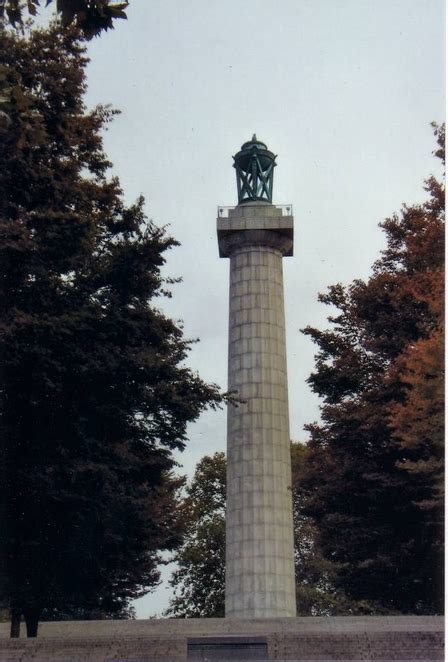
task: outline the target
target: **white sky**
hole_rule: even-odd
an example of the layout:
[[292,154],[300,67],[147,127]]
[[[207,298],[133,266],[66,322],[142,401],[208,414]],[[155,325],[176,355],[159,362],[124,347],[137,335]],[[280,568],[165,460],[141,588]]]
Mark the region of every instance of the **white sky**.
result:
[[[308,324],[324,327],[328,312],[316,296],[330,284],[366,277],[385,242],[377,224],[403,204],[422,201],[422,180],[439,169],[431,152],[435,147],[430,122],[444,119],[444,2],[438,0],[262,0],[131,0],[127,21],[117,22],[115,30],[90,43],[88,104],[110,103],[122,111],[105,136],[105,146],[129,203],[141,193],[146,197],[148,214],[158,225],[170,224],[170,231],[183,245],[170,253],[166,275],[183,276],[183,283],[173,288],[173,299],[162,306],[174,318],[183,320],[186,337],[202,339],[192,350],[188,363],[205,379],[227,387],[228,260],[219,259],[215,232],[216,206],[237,204],[235,178],[231,157],[254,132],[278,155],[274,184],[274,204],[293,204],[295,220],[295,255],[284,260],[291,438],[304,439],[303,425],[318,418],[318,402],[305,382],[313,367],[314,346],[299,330]],[[189,443],[180,460],[189,474],[202,456],[226,448],[225,412],[209,412],[189,428]],[[169,600],[165,585],[136,603],[138,618],[161,613]]]

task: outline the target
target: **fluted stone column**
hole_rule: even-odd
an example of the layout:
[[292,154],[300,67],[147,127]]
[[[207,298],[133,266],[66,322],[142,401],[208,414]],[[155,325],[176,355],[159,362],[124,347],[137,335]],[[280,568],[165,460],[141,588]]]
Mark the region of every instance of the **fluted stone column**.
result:
[[282,264],[282,256],[292,255],[293,237],[293,219],[268,202],[243,203],[230,211],[228,218],[218,218],[218,238],[221,257],[230,257],[230,294],[228,388],[245,401],[237,407],[228,406],[227,456],[226,573],[226,617],[243,618],[296,616],[293,540],[290,446]]

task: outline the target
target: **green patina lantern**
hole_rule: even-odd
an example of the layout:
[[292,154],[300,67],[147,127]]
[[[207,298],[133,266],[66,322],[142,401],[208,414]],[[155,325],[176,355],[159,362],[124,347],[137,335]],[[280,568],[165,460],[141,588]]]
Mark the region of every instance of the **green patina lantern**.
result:
[[263,201],[272,203],[273,178],[273,172],[276,165],[275,160],[276,156],[272,152],[268,150],[266,144],[258,140],[254,133],[252,140],[243,144],[240,151],[233,157],[236,173],[239,204],[254,201]]

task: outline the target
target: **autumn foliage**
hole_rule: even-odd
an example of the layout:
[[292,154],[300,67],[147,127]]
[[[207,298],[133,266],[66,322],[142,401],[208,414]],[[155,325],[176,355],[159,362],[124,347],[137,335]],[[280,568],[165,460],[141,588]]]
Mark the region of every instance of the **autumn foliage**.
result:
[[[319,299],[337,311],[328,318],[331,325],[326,331],[308,327],[305,331],[319,347],[315,371],[308,381],[323,400],[322,422],[308,426],[311,436],[303,485],[306,495],[306,510],[317,526],[319,547],[325,558],[333,564],[336,586],[352,599],[369,603],[373,612],[441,613],[443,609],[443,448],[444,412],[443,382],[444,372],[443,312],[444,266],[444,188],[436,178],[432,177],[426,182],[427,201],[419,205],[404,206],[400,213],[381,224],[388,242],[368,281],[355,281],[349,287],[333,286]],[[439,148],[436,155],[444,157],[444,128],[435,127]]]

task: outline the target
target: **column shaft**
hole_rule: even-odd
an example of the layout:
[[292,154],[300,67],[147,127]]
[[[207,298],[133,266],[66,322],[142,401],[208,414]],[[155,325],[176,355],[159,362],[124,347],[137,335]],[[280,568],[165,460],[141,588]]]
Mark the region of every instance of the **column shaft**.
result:
[[236,240],[230,254],[229,383],[229,390],[234,390],[245,402],[237,408],[229,406],[228,419],[226,550],[226,617],[246,618],[296,616],[295,595],[290,451],[282,264],[282,252],[272,240],[271,245],[251,244],[244,240],[239,248]]

